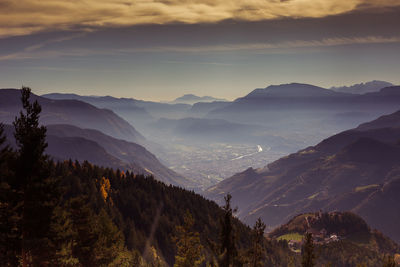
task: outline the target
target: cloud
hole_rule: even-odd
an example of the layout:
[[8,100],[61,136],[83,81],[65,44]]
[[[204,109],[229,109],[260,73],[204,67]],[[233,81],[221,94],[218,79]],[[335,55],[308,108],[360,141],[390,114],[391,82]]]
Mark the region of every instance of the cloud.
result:
[[284,42],[272,43],[256,43],[234,44],[215,45],[203,46],[169,46],[135,49],[119,50],[122,52],[187,52],[191,53],[212,52],[245,51],[260,51],[274,49],[307,48],[341,46],[341,45],[370,44],[395,43],[400,43],[400,37],[366,36],[368,37],[350,37],[326,38],[319,40],[296,40]]
[[[64,56],[80,57],[94,55],[118,55],[122,56],[134,53],[154,53],[165,52],[188,53],[232,52],[237,51],[246,51],[272,53],[280,53],[291,52],[291,49],[330,47],[348,45],[383,44],[386,43],[400,43],[400,36],[390,37],[375,36],[357,37],[347,37],[325,38],[317,40],[296,40],[272,43],[254,43],[232,44],[205,45],[201,46],[156,46],[144,48],[122,48],[92,49],[86,48],[64,49],[57,50],[45,49],[46,45],[76,38],[83,36],[80,34],[76,34],[67,37],[54,39],[50,40],[30,46],[18,52],[0,55],[0,61],[13,60],[33,59],[38,58],[52,58]],[[197,62],[201,64],[224,65],[229,64],[214,62]],[[168,61],[168,63],[188,63],[179,61]]]
[[[50,44],[63,42],[64,41],[70,40],[81,37],[85,35],[85,33],[77,33],[79,34],[75,34],[63,37],[51,39],[29,46],[25,47],[22,51],[17,52],[3,55],[0,55],[0,61],[8,60],[21,59],[25,59],[43,57],[48,57],[57,56],[61,55],[59,51],[37,51],[44,47],[45,47]],[[77,52],[73,52],[71,51],[66,54],[69,55],[77,55]],[[78,54],[82,55],[82,53]]]
[[284,1],[278,0],[234,0],[228,1],[222,0],[97,0],[65,1],[61,0],[0,0],[0,37],[30,34],[36,32],[52,30],[65,30],[77,28],[90,29],[101,27],[109,27],[128,26],[140,24],[161,24],[177,22],[186,23],[211,23],[229,19],[254,21],[286,17],[300,18],[305,17],[321,17],[353,11],[357,9],[400,6],[399,1],[395,0],[306,0],[288,0]]

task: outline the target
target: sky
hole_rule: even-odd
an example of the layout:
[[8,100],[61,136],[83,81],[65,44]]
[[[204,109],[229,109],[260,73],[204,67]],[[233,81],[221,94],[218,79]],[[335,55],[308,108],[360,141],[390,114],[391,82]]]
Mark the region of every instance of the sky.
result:
[[0,88],[19,88],[23,85],[31,87],[34,93],[66,92],[87,95],[109,95],[157,101],[171,100],[184,94],[209,95],[230,100],[245,95],[255,88],[262,88],[269,85],[295,82],[308,83],[324,87],[347,85],[374,80],[384,80],[400,85],[400,0],[232,0],[163,0],[159,1],[143,0],[116,0],[112,1],[98,0],[65,1],[45,0],[0,0]]

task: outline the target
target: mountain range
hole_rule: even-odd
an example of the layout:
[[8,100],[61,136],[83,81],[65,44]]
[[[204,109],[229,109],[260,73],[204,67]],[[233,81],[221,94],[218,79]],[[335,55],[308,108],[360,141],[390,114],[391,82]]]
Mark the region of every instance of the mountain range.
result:
[[[107,109],[101,109],[82,101],[69,99],[65,100],[58,100],[50,99],[32,94],[32,101],[37,100],[42,108],[41,123],[46,124],[68,124],[75,125],[82,128],[89,128],[98,130],[113,137],[141,144],[145,142],[145,138],[131,125],[112,111]],[[10,124],[22,108],[20,98],[20,90],[16,89],[2,89],[0,92],[0,121]]]
[[[46,152],[56,160],[66,160],[70,159],[82,162],[86,160],[92,163],[100,166],[123,170],[124,171],[128,170],[137,174],[152,175],[167,184],[183,186],[190,188],[196,185],[192,181],[178,174],[161,164],[156,157],[142,146],[134,143],[108,136],[97,130],[89,129],[84,129],[71,125],[52,124],[54,125],[46,125],[48,146]],[[10,125],[5,125],[5,131],[7,139],[12,147],[16,147],[15,140],[13,136],[13,127]]]
[[170,118],[174,118],[183,114],[191,108],[191,105],[187,104],[177,103],[172,104],[149,101],[139,100],[132,98],[118,98],[110,96],[83,96],[75,94],[63,93],[52,93],[41,95],[44,97],[59,100],[74,99],[89,103],[97,107],[110,109],[112,110],[134,125],[146,122],[150,120],[162,117]]
[[400,186],[400,144],[399,111],[350,130],[342,132],[324,140],[318,144],[299,151],[269,164],[263,168],[257,169],[250,168],[229,178],[210,188],[205,192],[206,196],[221,203],[221,197],[229,191],[232,195],[235,203],[239,208],[238,216],[251,225],[259,216],[269,225],[270,229],[288,220],[296,214],[318,210],[328,211],[339,210],[350,210],[360,215],[373,227],[379,229],[398,242],[400,241],[400,232],[397,226],[400,222],[400,215],[395,208],[400,201],[398,193]]
[[[190,180],[164,166],[156,157],[140,144],[149,144],[149,142],[127,122],[110,110],[98,108],[79,100],[55,100],[37,96],[32,93],[31,98],[38,101],[42,107],[41,123],[45,124],[48,130],[48,140],[49,146],[46,152],[51,155],[54,159],[61,160],[69,159],[82,161],[86,160],[101,166],[133,171],[140,174],[153,175],[158,179],[166,183],[191,188],[196,185]],[[2,89],[0,93],[0,122],[11,124],[21,107],[19,90],[13,89]],[[8,125],[6,132],[9,140],[13,140],[12,127]],[[14,141],[10,143],[15,146]]]
[[269,127],[273,133],[277,133],[281,136],[287,138],[296,133],[298,143],[303,142],[311,145],[335,133],[354,127],[359,124],[396,111],[400,109],[400,86],[385,87],[376,92],[361,94],[354,94],[338,92],[315,86],[306,84],[293,83],[267,87],[254,90],[245,96],[237,99],[229,104],[222,103],[220,107],[216,106],[203,117],[210,119],[221,119],[238,123],[252,123]]

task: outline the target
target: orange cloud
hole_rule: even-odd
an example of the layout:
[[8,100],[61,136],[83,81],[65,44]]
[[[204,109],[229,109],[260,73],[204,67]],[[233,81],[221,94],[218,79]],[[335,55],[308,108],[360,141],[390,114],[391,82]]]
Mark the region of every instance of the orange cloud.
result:
[[252,21],[278,18],[283,17],[321,17],[348,12],[360,8],[391,7],[400,6],[399,1],[395,0],[307,0],[233,0],[229,1],[225,0],[90,0],[73,1],[54,0],[0,0],[0,37],[30,34],[38,31],[68,29],[76,27],[85,28],[117,26],[126,26],[140,24],[162,24],[174,22],[193,23],[216,22],[227,19],[247,20]]

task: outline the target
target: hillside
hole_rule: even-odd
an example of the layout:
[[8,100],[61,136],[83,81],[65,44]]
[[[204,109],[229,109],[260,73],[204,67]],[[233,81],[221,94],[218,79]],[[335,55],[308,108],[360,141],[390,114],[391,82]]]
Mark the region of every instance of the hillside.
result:
[[354,266],[357,262],[367,264],[367,266],[381,266],[381,254],[388,254],[392,255],[400,252],[400,246],[376,230],[371,229],[361,217],[349,212],[334,212],[326,213],[318,212],[298,215],[269,233],[267,237],[280,240],[287,240],[292,250],[299,251],[303,236],[307,233],[311,233],[315,244],[316,244],[317,266],[325,266],[329,263],[334,263],[334,266]]
[[[134,143],[117,139],[104,134],[99,131],[90,129],[83,129],[70,125],[47,125],[47,140],[49,144],[46,152],[57,160],[66,160],[70,159],[82,162],[86,160],[96,165],[123,170],[128,170],[137,174],[153,175],[158,180],[162,181],[167,184],[171,184],[191,188],[195,186],[192,181],[178,174],[161,164],[157,158],[143,147]],[[14,148],[15,144],[13,133],[13,127],[6,124],[5,131],[7,138]]]
[[[113,111],[106,109],[101,109],[87,103],[77,100],[55,100],[49,99],[32,94],[32,100],[37,100],[42,107],[41,123],[46,125],[51,124],[68,124],[83,128],[89,128],[98,130],[113,137],[141,144],[146,142],[145,138],[133,127],[126,121],[117,115]],[[11,124],[21,108],[20,99],[20,90],[14,89],[0,89],[0,120],[4,123]]]
[[[221,182],[215,186],[208,189],[205,195],[214,200],[220,201],[221,195],[230,192],[233,196],[234,202],[239,208],[239,218],[250,224],[255,221],[260,215],[271,229],[288,220],[297,214],[318,210],[329,211],[337,210],[346,211],[352,211],[360,215],[374,228],[378,229],[396,241],[400,242],[400,232],[397,226],[400,222],[399,214],[394,209],[393,203],[400,202],[399,196],[393,193],[398,188],[400,179],[400,147],[398,143],[400,132],[400,128],[384,128],[365,131],[353,130],[343,132],[326,139],[315,146],[304,149],[269,164],[264,168],[247,170]],[[397,117],[397,112],[389,116]]]
[[380,128],[396,127],[400,127],[400,111],[399,111],[392,114],[382,116],[375,120],[370,122],[364,123],[358,126],[356,130],[366,130]]

